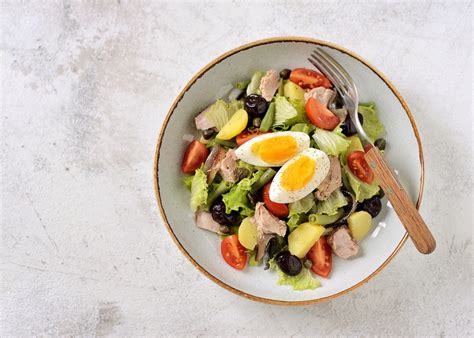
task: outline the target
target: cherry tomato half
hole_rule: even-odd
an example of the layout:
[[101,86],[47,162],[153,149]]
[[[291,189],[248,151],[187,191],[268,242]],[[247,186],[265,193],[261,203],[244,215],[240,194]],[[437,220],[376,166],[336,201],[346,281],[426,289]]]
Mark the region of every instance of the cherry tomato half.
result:
[[280,218],[288,216],[289,212],[289,208],[288,208],[287,204],[279,203],[274,202],[270,200],[269,192],[270,190],[271,182],[266,184],[263,188],[262,193],[263,201],[267,209],[275,216]]
[[306,113],[311,123],[322,129],[329,130],[333,129],[340,123],[340,119],[333,113],[327,108],[317,100],[311,97],[306,104]]
[[311,89],[322,86],[326,88],[331,88],[332,86],[331,82],[323,75],[313,70],[308,69],[304,68],[298,68],[291,71],[290,77],[289,79],[301,87],[306,89],[307,88]]
[[223,239],[221,243],[221,252],[222,256],[227,263],[234,268],[238,270],[242,270],[245,268],[247,260],[247,254],[245,249],[240,243],[238,239],[238,235],[236,233],[235,235],[229,236]]
[[365,159],[363,151],[353,151],[347,158],[348,166],[352,173],[360,180],[368,184],[372,183],[374,179],[374,175],[366,160]]
[[323,277],[328,277],[332,269],[332,252],[331,248],[327,242],[327,236],[321,236],[319,240],[315,243],[308,253],[307,256],[312,262],[311,270],[315,273]]
[[182,166],[182,172],[186,174],[193,174],[201,165],[206,159],[209,154],[208,148],[203,144],[196,140],[194,140],[187,147],[183,157]]

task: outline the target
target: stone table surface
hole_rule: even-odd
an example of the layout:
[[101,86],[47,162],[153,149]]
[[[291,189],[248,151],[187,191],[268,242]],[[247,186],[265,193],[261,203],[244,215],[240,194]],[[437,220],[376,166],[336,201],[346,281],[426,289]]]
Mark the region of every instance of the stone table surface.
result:
[[[383,2],[221,1],[162,2],[158,1],[2,1],[0,10],[2,35],[1,56],[1,189],[2,262],[1,335],[256,335],[312,336],[317,335],[407,335],[466,336],[473,334],[472,189],[473,120],[472,111],[472,2]],[[305,307],[282,307],[256,303],[227,292],[200,274],[182,255],[168,235],[159,216],[153,191],[152,170],[155,141],[169,105],[191,76],[217,55],[251,40],[280,35],[302,35],[332,41],[357,52],[385,73],[403,94],[416,117],[424,145],[426,182],[421,211],[439,243],[434,255],[420,256],[409,241],[388,267],[368,284],[332,302]]]

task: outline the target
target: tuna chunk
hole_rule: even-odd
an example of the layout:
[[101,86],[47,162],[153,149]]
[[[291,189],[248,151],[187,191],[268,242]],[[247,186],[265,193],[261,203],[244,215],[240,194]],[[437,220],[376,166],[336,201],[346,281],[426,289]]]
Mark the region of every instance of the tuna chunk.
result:
[[264,203],[260,202],[256,204],[255,211],[254,220],[257,227],[258,243],[258,247],[257,251],[256,260],[260,260],[263,256],[265,251],[266,246],[268,242],[274,234],[281,236],[285,236],[287,229],[286,223],[280,220],[272,214],[265,208]]
[[280,78],[278,73],[274,70],[270,70],[266,72],[266,74],[262,77],[259,88],[261,92],[261,96],[268,102],[270,102],[280,85]]
[[338,256],[344,259],[347,259],[354,256],[358,253],[359,249],[359,245],[357,243],[352,237],[347,227],[343,226],[338,228],[333,234],[328,237],[328,242],[331,247],[333,252]]
[[215,221],[214,220],[211,213],[202,211],[197,211],[195,214],[195,221],[197,226],[202,229],[210,231],[215,233],[222,234],[226,233],[227,229],[227,227],[220,224]]
[[342,186],[341,169],[340,163],[337,157],[333,156],[329,156],[330,166],[329,172],[325,178],[318,187],[316,193],[315,191],[315,196],[318,200],[322,201],[328,198],[331,194],[333,192]]
[[336,92],[331,89],[328,89],[324,87],[317,87],[304,94],[305,101],[307,101],[312,97],[327,107],[329,103],[330,103],[334,100],[336,96]]
[[224,181],[234,183],[238,181],[240,176],[240,172],[238,166],[238,159],[235,154],[234,150],[229,150],[225,155],[225,157],[221,160],[219,168],[219,172],[222,177]]
[[195,124],[197,129],[200,130],[204,130],[208,129],[213,128],[215,127],[214,123],[209,120],[206,116],[206,114],[209,109],[209,107],[208,107],[197,116],[195,118]]
[[204,169],[206,172],[208,178],[207,180],[208,184],[212,182],[220,168],[221,162],[224,158],[226,154],[225,150],[218,144],[216,144],[212,149],[204,165]]

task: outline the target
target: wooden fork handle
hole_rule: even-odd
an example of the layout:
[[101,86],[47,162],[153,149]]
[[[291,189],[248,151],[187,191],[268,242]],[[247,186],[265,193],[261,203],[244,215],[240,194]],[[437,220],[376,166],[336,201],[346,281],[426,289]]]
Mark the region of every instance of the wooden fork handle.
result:
[[435,240],[427,226],[413,203],[410,199],[407,193],[399,182],[395,174],[385,160],[377,147],[373,147],[365,153],[365,157],[367,162],[373,171],[375,176],[378,180],[381,187],[408,233],[418,251],[424,254],[428,254],[434,251],[436,244]]

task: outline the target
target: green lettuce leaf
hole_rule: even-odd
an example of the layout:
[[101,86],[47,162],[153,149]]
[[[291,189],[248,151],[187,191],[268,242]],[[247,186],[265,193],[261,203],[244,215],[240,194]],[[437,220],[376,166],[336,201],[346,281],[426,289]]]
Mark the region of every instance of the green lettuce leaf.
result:
[[183,184],[190,190],[191,190],[192,183],[194,176],[194,175],[190,176],[184,176],[182,179]]
[[304,213],[295,213],[291,215],[290,216],[287,222],[286,222],[290,230],[290,232],[296,228],[299,225],[307,221],[308,220],[308,216]]
[[318,201],[316,204],[315,214],[323,214],[331,216],[338,214],[338,209],[348,204],[347,200],[339,188],[331,194],[326,200],[322,201]]
[[287,285],[292,286],[293,290],[301,291],[302,290],[310,290],[315,289],[321,286],[320,281],[314,278],[311,273],[309,269],[304,266],[301,271],[298,275],[294,276],[290,276],[281,271],[273,259],[269,262],[271,268],[276,271],[279,277],[277,284],[280,285]]
[[197,169],[193,178],[191,186],[191,192],[190,205],[192,210],[195,211],[201,206],[206,204],[208,195],[207,176],[202,169]]
[[286,98],[287,97],[277,95],[275,98],[275,115],[274,122],[273,126],[279,128],[287,130],[291,126],[298,123],[307,123],[309,122],[306,116],[306,114],[303,100],[294,100],[290,103]]
[[307,123],[297,123],[290,128],[291,131],[303,132],[307,134],[309,134],[315,130],[315,126],[311,124]]
[[217,100],[214,104],[210,106],[208,111],[206,113],[206,117],[215,125],[217,130],[221,130],[223,126],[227,123],[233,114],[239,109],[243,107],[242,101],[238,100],[233,100],[228,103],[222,100]]
[[361,103],[358,107],[358,111],[363,117],[363,128],[367,135],[368,135],[372,142],[381,137],[385,132],[384,126],[378,117],[376,107],[374,102],[370,102],[368,103]]
[[306,213],[310,211],[315,204],[315,202],[314,195],[311,193],[301,199],[291,203],[289,203],[289,213],[290,217],[295,214],[302,213]]
[[338,127],[333,132],[317,128],[313,134],[313,138],[316,142],[319,149],[323,151],[327,154],[336,156],[346,151],[350,144],[350,141],[345,138],[340,132]]
[[343,180],[345,187],[353,191],[355,195],[358,202],[368,199],[378,194],[380,189],[378,185],[375,181],[371,184],[367,184],[361,181],[356,177],[352,173],[346,164],[343,168]]
[[238,211],[243,216],[249,216],[254,213],[254,209],[248,200],[247,193],[252,190],[252,185],[263,175],[264,171],[260,171],[260,170],[253,173],[251,177],[243,179],[231,188],[229,192],[222,195],[223,201],[226,207],[226,213],[231,213],[231,211]]
[[314,141],[318,149],[325,151],[328,155],[332,155],[337,156],[338,154],[345,153],[349,147],[351,142],[342,132],[341,125],[340,123],[334,130],[330,131],[325,130],[318,128],[316,128],[312,141]]

